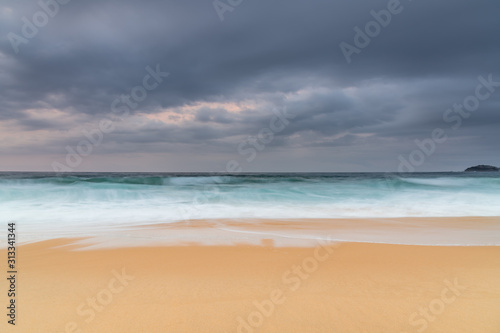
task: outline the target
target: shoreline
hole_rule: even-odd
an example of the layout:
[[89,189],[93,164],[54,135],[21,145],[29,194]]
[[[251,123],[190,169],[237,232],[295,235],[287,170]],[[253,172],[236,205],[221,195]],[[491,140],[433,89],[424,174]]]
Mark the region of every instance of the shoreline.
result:
[[[207,219],[125,225],[113,227],[106,225],[84,229],[77,229],[70,232],[51,232],[49,228],[42,234],[29,231],[20,224],[18,243],[25,244],[53,239],[70,238],[81,238],[80,243],[92,248],[143,246],[210,245],[233,245],[238,244],[259,245],[262,239],[271,239],[276,247],[313,247],[317,241],[325,240],[348,243],[366,243],[404,245],[439,246],[500,246],[500,217],[405,217],[403,218],[373,218],[323,219]],[[6,248],[6,239],[0,239],[0,248]]]

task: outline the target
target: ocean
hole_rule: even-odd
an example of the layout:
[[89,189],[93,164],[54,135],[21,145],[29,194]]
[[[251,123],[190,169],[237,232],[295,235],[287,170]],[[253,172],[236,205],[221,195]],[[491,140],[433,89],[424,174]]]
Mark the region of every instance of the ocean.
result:
[[70,231],[91,229],[95,230],[197,219],[278,219],[418,217],[451,217],[500,216],[500,172],[473,173],[469,172],[395,174],[387,173],[253,173],[236,175],[205,173],[67,173],[58,175],[50,173],[1,172],[0,177],[0,218],[4,224],[13,220],[26,232],[42,235],[66,234]]

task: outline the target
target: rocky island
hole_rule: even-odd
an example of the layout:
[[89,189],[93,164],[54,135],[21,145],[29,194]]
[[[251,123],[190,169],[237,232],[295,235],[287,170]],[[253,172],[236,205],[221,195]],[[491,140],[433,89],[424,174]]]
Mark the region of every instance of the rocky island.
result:
[[485,172],[496,171],[500,171],[500,168],[494,166],[486,165],[478,165],[476,166],[467,168],[465,171],[468,172]]

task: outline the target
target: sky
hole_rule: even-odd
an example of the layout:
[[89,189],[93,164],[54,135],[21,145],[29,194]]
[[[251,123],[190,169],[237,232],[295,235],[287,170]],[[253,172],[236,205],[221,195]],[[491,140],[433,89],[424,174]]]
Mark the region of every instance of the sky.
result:
[[480,164],[500,165],[500,34],[500,3],[495,0],[389,0],[285,0],[263,1],[237,0],[91,0],[79,1],[57,0],[26,1],[0,0],[0,171],[24,171],[281,172],[382,172],[461,171],[470,166]]

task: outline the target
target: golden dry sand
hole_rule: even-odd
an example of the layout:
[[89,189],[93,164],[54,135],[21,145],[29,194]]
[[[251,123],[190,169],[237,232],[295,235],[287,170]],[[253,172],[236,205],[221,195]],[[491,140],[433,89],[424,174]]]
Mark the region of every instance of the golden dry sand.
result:
[[[5,313],[0,326],[0,332],[148,332],[301,332],[379,333],[406,332],[500,333],[500,247],[447,247],[392,245],[362,243],[322,244],[311,248],[273,247],[273,240],[263,240],[262,245],[137,247],[80,251],[74,240],[60,239],[18,246],[17,316],[15,328],[8,324]],[[7,282],[5,278],[0,285],[3,304],[7,305]],[[6,250],[0,250],[0,258],[6,258]]]

